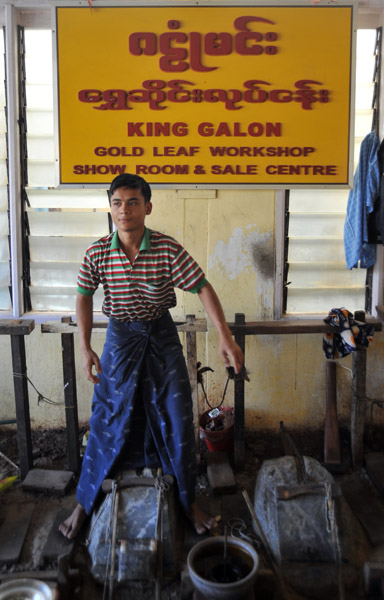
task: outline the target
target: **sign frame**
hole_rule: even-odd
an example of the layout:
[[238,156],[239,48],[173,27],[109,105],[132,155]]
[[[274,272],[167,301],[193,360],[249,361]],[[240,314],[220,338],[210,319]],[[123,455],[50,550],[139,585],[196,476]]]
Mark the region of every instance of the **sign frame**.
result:
[[346,181],[337,183],[281,182],[241,182],[235,181],[227,183],[223,182],[161,182],[151,181],[150,176],[143,174],[144,178],[150,183],[153,189],[313,189],[349,189],[353,186],[354,164],[354,123],[355,101],[355,82],[357,15],[357,0],[338,0],[337,5],[331,0],[324,0],[324,4],[310,5],[310,0],[242,0],[239,4],[232,0],[123,0],[108,2],[104,0],[93,0],[91,7],[88,0],[66,1],[54,0],[51,9],[53,44],[54,121],[56,189],[108,189],[109,182],[69,182],[61,181],[60,160],[60,116],[58,59],[57,10],[63,8],[75,8],[92,10],[92,8],[131,8],[135,7],[146,9],[154,8],[199,7],[212,7],[216,9],[223,7],[233,7],[237,9],[252,7],[260,8],[273,7],[305,7],[315,11],[319,7],[333,10],[343,7],[351,8],[349,93],[348,160]]

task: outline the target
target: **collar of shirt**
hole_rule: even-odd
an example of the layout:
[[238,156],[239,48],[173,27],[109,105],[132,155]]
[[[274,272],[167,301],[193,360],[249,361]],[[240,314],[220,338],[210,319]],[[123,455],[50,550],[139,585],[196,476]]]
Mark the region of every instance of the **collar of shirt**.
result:
[[[150,229],[149,229],[145,227],[144,234],[139,251],[139,252],[143,250],[148,250],[148,252],[151,248],[151,241],[150,236],[151,232]],[[110,250],[114,250],[122,248],[121,247],[120,241],[118,235],[118,231],[116,230],[112,238],[110,246]]]

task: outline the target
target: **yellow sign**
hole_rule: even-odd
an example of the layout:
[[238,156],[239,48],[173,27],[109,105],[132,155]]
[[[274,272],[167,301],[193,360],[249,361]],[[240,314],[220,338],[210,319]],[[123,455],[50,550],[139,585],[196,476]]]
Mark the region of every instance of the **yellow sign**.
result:
[[293,185],[347,185],[351,177],[349,171],[353,5],[312,6],[309,1],[305,6],[259,4],[243,6],[184,5],[100,7],[56,7],[60,184],[107,184],[117,175],[124,172],[139,174],[153,184],[170,185],[239,185],[286,187]]

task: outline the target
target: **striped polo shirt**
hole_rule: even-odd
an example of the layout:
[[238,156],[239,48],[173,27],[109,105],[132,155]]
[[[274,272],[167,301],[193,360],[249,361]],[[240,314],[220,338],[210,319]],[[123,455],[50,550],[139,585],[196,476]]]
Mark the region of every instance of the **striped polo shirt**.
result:
[[196,294],[207,282],[203,272],[195,261],[177,241],[167,235],[145,228],[144,234],[140,249],[132,265],[121,247],[117,231],[106,236],[93,243],[87,250],[81,266],[78,278],[78,291],[85,295],[93,295],[100,283],[103,285],[104,293],[103,312],[106,316],[125,321],[137,321],[157,318],[170,308],[176,306],[176,298],[174,286]]

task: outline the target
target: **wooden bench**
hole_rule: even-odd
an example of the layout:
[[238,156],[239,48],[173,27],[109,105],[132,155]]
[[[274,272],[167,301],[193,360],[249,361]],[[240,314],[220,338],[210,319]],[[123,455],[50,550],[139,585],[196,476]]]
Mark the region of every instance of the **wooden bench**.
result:
[[[60,333],[62,337],[63,368],[68,438],[68,452],[69,468],[77,473],[80,467],[77,428],[77,406],[74,347],[73,336],[77,329],[76,323],[64,317],[61,322],[48,322],[41,325],[41,332],[46,333]],[[252,335],[324,334],[333,332],[333,328],[325,323],[323,318],[246,322],[244,314],[236,313],[234,322],[227,323],[235,339],[245,354],[245,336]],[[361,466],[363,459],[363,435],[365,419],[365,371],[366,351],[353,353],[353,386],[351,420],[352,453],[354,466]],[[186,332],[186,359],[192,390],[195,426],[198,434],[197,361],[196,333],[207,331],[206,319],[195,319],[193,315],[187,315],[185,322],[176,322],[178,332]],[[327,388],[325,434],[325,458],[337,463],[338,458],[336,454],[338,430],[336,404],[336,365],[332,362],[327,362]],[[234,458],[236,466],[240,466],[244,463],[245,447],[245,420],[244,409],[245,385],[243,377],[235,377],[234,386],[234,403],[235,413],[234,436]],[[92,333],[105,332],[107,321],[94,321]],[[372,325],[377,332],[382,330],[381,320],[368,317],[367,322]],[[354,315],[364,321],[364,314]]]

